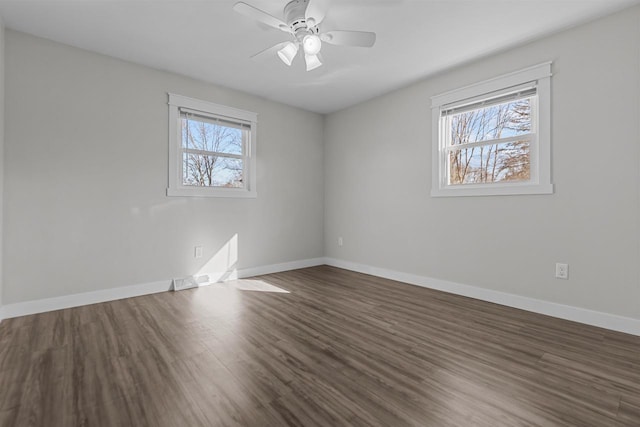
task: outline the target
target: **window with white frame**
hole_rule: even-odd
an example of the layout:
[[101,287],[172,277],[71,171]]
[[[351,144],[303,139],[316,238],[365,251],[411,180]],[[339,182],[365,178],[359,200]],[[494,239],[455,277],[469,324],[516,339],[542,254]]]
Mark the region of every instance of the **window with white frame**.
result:
[[256,197],[255,152],[255,139],[257,120],[257,113],[250,112],[169,93],[169,129],[170,133],[169,184],[166,195],[173,196],[237,197]]
[[534,194],[549,194],[553,192],[550,174],[550,89],[551,63],[545,63],[473,85],[432,97],[433,151],[433,169],[432,196],[468,196]]

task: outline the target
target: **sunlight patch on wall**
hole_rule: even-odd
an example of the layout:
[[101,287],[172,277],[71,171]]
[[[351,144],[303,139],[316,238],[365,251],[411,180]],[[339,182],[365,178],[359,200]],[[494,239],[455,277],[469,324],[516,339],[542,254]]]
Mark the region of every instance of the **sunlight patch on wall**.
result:
[[216,282],[233,279],[237,279],[238,247],[238,234],[236,233],[201,267],[195,275],[196,277],[204,275],[209,275],[209,282]]

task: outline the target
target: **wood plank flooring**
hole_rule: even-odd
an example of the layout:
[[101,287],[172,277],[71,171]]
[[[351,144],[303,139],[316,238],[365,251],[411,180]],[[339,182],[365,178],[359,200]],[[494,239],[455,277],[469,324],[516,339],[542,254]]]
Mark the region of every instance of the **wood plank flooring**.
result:
[[325,266],[321,266],[173,293],[158,294],[6,320],[0,324],[0,426],[531,426],[640,426],[640,338]]

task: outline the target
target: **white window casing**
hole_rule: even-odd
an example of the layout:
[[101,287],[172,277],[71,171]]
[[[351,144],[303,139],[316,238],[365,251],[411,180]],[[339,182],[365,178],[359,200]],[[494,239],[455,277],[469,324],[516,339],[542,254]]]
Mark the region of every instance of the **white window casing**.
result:
[[[221,197],[248,198],[257,198],[256,185],[256,148],[257,114],[255,113],[188,97],[169,93],[169,159],[167,196]],[[218,186],[184,185],[183,178],[183,157],[184,153],[207,156],[214,156],[242,160],[242,188],[230,188]],[[221,125],[227,128],[239,129],[242,133],[242,154],[235,153],[219,152],[187,147],[182,147],[182,131],[181,122],[182,118],[192,118],[196,121]]]
[[[551,61],[475,84],[441,94],[432,97],[432,197],[543,194],[553,194],[553,187],[551,183],[550,134],[551,106],[550,93]],[[449,184],[449,152],[459,149],[516,141],[529,141],[530,177],[525,181],[504,181],[485,183],[477,183]],[[521,99],[531,97],[531,132],[527,134],[493,140],[486,140],[468,143],[463,146],[451,145],[449,128],[445,129],[447,118],[462,112],[506,102],[512,99]]]

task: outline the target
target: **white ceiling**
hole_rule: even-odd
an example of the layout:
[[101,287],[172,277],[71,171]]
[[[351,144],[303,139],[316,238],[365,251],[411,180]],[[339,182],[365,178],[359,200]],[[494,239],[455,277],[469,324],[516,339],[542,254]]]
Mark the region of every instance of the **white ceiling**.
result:
[[[0,14],[7,27],[85,49],[240,90],[294,106],[321,113],[333,112],[408,84],[451,67],[480,57],[640,3],[638,0],[334,0],[320,28],[324,31],[338,29],[377,32],[377,42],[372,49],[323,45],[322,52],[326,65],[307,73],[299,56],[289,68],[274,56],[250,60],[251,55],[287,39],[287,34],[235,13],[232,8],[236,0],[173,0],[169,1],[108,0],[42,1],[22,0],[17,1],[0,1]],[[280,18],[287,0],[243,0],[254,6]]]

